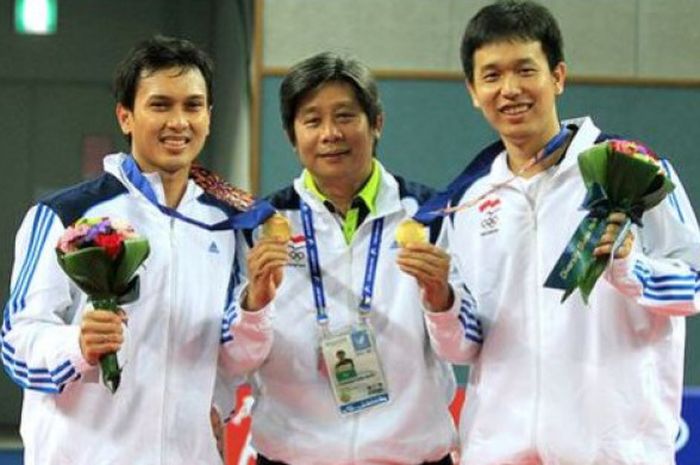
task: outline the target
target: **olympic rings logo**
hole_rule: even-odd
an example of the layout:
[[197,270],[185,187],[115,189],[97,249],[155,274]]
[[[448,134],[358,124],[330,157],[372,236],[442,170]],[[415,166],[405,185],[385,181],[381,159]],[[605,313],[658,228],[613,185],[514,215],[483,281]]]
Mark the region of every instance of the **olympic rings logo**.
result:
[[305,259],[306,257],[305,253],[301,250],[291,249],[288,251],[288,255],[291,260],[296,262],[297,261],[301,261]]
[[497,226],[498,222],[498,218],[494,216],[490,216],[481,221],[481,227],[484,229],[491,229]]

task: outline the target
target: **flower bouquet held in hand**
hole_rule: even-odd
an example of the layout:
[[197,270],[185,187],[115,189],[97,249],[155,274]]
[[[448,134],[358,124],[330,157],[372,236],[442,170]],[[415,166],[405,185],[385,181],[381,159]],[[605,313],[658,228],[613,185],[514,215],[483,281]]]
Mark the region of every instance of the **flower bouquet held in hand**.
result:
[[[59,264],[69,277],[88,297],[94,308],[117,312],[117,305],[131,302],[137,299],[139,294],[139,277],[134,274],[148,256],[150,249],[146,239],[138,235],[130,225],[124,221],[107,218],[84,218],[69,226],[60,239],[56,249]],[[119,386],[121,371],[115,353],[107,353],[100,360],[103,382],[114,393]]]
[[596,282],[607,266],[608,257],[592,255],[606,228],[608,216],[614,212],[624,213],[628,219],[620,229],[612,247],[611,257],[625,238],[632,223],[641,227],[643,213],[660,203],[675,187],[666,176],[655,154],[641,144],[624,140],[609,140],[592,147],[579,155],[578,163],[587,191],[582,207],[589,212],[580,224],[545,282],[546,287],[565,290],[562,302],[578,287],[586,303]]

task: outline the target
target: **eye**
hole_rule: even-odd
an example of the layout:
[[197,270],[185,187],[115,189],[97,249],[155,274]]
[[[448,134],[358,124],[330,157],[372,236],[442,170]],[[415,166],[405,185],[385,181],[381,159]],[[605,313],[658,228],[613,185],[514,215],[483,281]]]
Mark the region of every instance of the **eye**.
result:
[[156,111],[162,111],[167,110],[169,105],[166,101],[151,101],[149,105],[150,108]]
[[488,72],[482,75],[482,80],[485,82],[494,82],[498,80],[499,76],[500,75],[496,72]]
[[356,114],[353,112],[347,111],[343,111],[345,112],[340,112],[336,114],[336,119],[341,122],[346,122],[350,121],[355,118]]
[[320,123],[320,118],[316,117],[307,117],[302,119],[302,124],[306,127],[311,127],[309,128],[317,127]]
[[189,102],[186,104],[186,108],[188,111],[192,111],[194,112],[202,110],[204,107],[204,103],[201,101],[192,101],[194,102]]
[[524,67],[519,70],[519,74],[522,76],[531,76],[535,75],[537,71],[535,68],[531,67]]

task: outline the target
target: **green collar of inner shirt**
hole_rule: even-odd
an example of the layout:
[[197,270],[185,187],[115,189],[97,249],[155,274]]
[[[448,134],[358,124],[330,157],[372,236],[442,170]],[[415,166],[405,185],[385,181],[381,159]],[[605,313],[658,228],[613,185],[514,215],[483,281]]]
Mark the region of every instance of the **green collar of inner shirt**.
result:
[[[355,198],[360,199],[365,205],[370,213],[374,213],[376,209],[376,200],[380,182],[380,170],[377,162],[373,158],[372,163],[372,171],[369,178]],[[349,244],[359,225],[359,207],[351,207],[346,213],[343,224],[343,233],[347,244]],[[321,193],[308,170],[304,170],[303,175],[303,182],[305,187],[323,202],[330,201],[323,193]]]

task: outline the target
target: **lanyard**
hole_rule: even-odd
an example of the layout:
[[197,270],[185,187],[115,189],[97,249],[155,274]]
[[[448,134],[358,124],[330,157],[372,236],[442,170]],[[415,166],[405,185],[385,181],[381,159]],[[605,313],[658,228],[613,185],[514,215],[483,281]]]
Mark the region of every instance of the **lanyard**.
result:
[[478,203],[489,195],[506,186],[513,182],[515,179],[551,156],[567,142],[568,138],[572,131],[564,125],[559,133],[549,140],[543,149],[541,150],[514,174],[506,180],[493,185],[490,189],[480,195],[461,204],[451,207],[445,207],[428,213],[434,215],[447,215],[459,211],[470,208]]
[[[326,309],[326,303],[318,251],[313,224],[313,217],[311,209],[305,202],[301,201],[301,213],[304,232],[313,293],[316,309],[317,322],[323,326],[327,325],[329,319]],[[361,299],[359,305],[359,310],[362,317],[366,317],[371,311],[371,304],[381,241],[381,236],[383,228],[383,217],[373,220],[369,249],[366,262],[365,275]]]
[[132,156],[127,156],[122,164],[122,168],[126,176],[129,180],[144,196],[148,201],[160,210],[163,214],[209,231],[220,231],[236,229],[252,229],[261,223],[275,211],[271,205],[264,201],[257,201],[246,211],[238,211],[233,215],[228,214],[227,219],[214,224],[208,224],[186,216],[174,209],[159,203],[156,194],[151,185],[141,171]]

